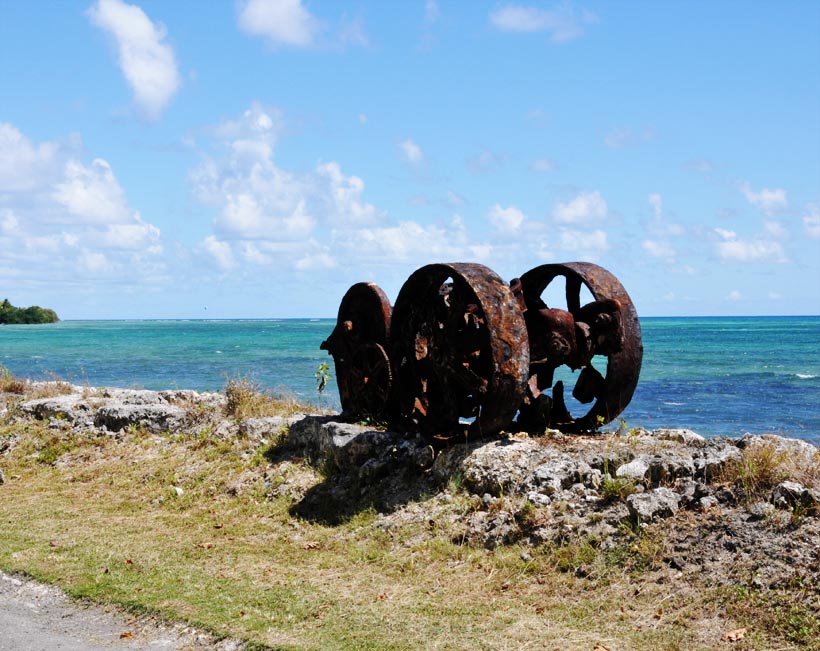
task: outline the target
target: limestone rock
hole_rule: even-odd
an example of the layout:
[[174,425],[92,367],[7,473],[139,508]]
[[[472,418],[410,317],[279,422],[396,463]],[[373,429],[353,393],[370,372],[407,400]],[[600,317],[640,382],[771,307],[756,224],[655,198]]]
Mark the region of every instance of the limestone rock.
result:
[[124,429],[131,425],[142,427],[156,433],[173,430],[181,427],[186,419],[186,411],[179,407],[167,404],[147,402],[128,403],[120,402],[115,402],[102,407],[98,410],[94,420],[95,425],[102,427],[114,432]]
[[627,505],[631,519],[635,522],[650,522],[672,516],[679,510],[679,495],[667,487],[659,487],[645,493],[627,496]]

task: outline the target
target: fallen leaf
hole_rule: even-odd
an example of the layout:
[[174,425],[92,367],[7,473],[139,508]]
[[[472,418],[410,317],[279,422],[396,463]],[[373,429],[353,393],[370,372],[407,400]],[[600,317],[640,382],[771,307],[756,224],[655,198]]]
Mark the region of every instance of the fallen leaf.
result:
[[214,529],[219,529],[223,528],[224,525],[222,524],[215,524],[214,527]]
[[133,638],[133,634],[127,630],[119,635],[120,639],[129,639]]
[[59,547],[61,546],[59,542],[55,540],[51,540],[49,543],[49,546],[55,548]]
[[593,651],[611,651],[611,648],[602,644],[597,644],[593,647]]
[[536,614],[542,614],[545,612],[545,608],[541,606],[537,607],[535,609]]
[[303,545],[303,549],[308,550],[318,549],[320,547],[320,543],[316,542],[308,542]]
[[721,641],[736,642],[744,639],[747,628],[739,628],[726,633],[721,637]]
[[380,601],[384,601],[388,599],[388,596],[386,592],[378,595],[378,600]]
[[133,565],[133,561],[131,559],[127,559],[123,562],[127,565]]
[[656,620],[657,619],[660,620],[663,616],[663,608],[661,607],[660,606],[654,616]]
[[196,545],[199,547],[207,550],[213,548],[214,544],[211,542],[206,542]]

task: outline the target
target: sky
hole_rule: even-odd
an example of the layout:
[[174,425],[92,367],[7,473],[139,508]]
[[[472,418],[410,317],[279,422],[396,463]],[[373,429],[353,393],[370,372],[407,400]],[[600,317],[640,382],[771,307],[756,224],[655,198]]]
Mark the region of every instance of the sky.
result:
[[584,260],[604,266],[622,281],[641,316],[820,314],[820,3],[813,1],[603,2],[404,0],[400,2],[280,0],[0,1],[0,295],[19,307],[34,304],[55,309],[62,319],[334,317],[346,288],[358,281],[376,281],[393,301],[406,278],[424,263],[461,261],[485,263],[507,281],[540,264]]

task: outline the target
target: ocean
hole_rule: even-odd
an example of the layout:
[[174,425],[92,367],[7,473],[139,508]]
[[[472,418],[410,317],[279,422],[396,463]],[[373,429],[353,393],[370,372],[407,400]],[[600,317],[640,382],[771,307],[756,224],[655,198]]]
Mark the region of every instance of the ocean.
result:
[[[340,405],[333,379],[322,395],[316,390],[315,373],[320,363],[333,361],[319,346],[335,326],[335,319],[288,319],[284,320],[189,320],[65,321],[50,325],[0,326],[0,363],[17,376],[33,379],[58,378],[80,384],[131,388],[217,390],[224,388],[228,378],[247,378],[262,388],[333,409]],[[629,427],[685,427],[707,436],[770,432],[804,439],[820,446],[820,317],[641,318],[644,348],[642,372],[633,400],[621,416]]]

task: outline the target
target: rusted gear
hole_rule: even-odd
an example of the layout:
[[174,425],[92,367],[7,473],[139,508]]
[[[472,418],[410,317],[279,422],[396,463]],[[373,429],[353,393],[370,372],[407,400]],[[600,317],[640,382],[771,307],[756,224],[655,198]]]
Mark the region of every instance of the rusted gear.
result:
[[[475,435],[494,434],[511,422],[523,398],[529,366],[529,348],[523,315],[506,283],[490,269],[479,264],[448,263],[427,265],[414,272],[402,287],[393,310],[391,344],[395,388],[392,412],[394,424],[405,429],[412,429],[434,438],[457,437],[466,430]],[[462,424],[462,419],[472,419],[471,425]]]
[[352,285],[342,299],[335,328],[329,337],[319,346],[333,356],[343,416],[379,417],[384,414],[392,384],[392,373],[386,352],[390,331],[391,307],[388,298],[377,284],[363,282]]
[[[570,262],[561,264],[547,264],[532,269],[510,283],[520,304],[524,306],[532,358],[530,366],[527,395],[518,420],[524,426],[552,426],[567,432],[594,431],[599,426],[616,418],[630,402],[639,378],[643,351],[639,320],[631,299],[616,277],[598,265],[582,262]],[[553,371],[562,364],[580,372],[573,391],[573,397],[583,404],[594,402],[586,414],[580,417],[573,417],[566,408],[563,383],[559,381],[553,387]],[[566,283],[566,310],[547,306],[541,299],[541,294],[553,280],[562,275]],[[591,363],[595,355],[607,357],[606,376],[602,375]],[[583,306],[579,305],[582,285],[588,288],[595,300]],[[542,392],[552,386],[551,398]]]

